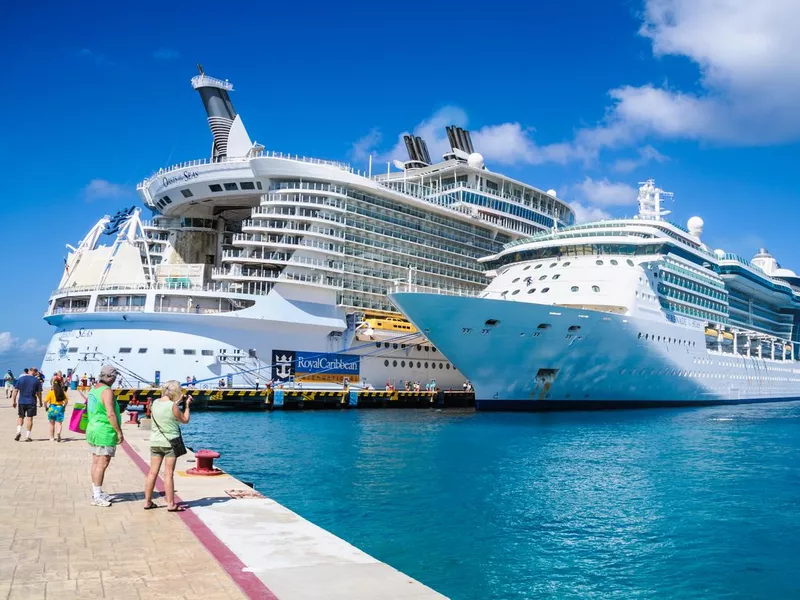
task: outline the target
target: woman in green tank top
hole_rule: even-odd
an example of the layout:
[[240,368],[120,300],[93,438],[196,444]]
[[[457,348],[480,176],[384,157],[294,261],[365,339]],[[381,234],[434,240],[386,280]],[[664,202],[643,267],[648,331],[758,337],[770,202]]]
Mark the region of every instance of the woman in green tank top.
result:
[[145,511],[158,507],[152,500],[153,491],[162,463],[165,465],[164,474],[164,484],[168,505],[168,512],[182,512],[186,506],[176,505],[174,498],[174,473],[177,459],[171,445],[170,440],[180,436],[180,425],[189,423],[190,417],[190,405],[192,401],[191,396],[186,396],[184,409],[180,410],[178,403],[182,396],[180,384],[177,380],[171,380],[164,383],[162,387],[162,396],[152,402],[150,409],[151,417],[151,433],[150,437],[151,465],[145,484]]

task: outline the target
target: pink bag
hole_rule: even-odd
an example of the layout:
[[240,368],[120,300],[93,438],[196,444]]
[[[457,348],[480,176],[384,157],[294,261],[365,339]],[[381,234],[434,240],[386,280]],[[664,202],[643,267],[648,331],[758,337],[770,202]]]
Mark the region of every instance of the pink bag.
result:
[[88,419],[88,415],[86,409],[86,405],[82,403],[75,403],[70,419],[69,430],[78,433],[85,433]]

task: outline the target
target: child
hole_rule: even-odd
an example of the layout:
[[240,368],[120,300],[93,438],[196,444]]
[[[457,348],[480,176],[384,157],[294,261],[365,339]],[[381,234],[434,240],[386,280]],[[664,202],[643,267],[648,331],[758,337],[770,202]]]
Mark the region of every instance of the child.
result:
[[[50,429],[50,440],[60,442],[66,405],[68,404],[68,399],[63,387],[61,380],[54,378],[51,388],[46,397],[45,402]],[[54,435],[57,427],[57,437]]]

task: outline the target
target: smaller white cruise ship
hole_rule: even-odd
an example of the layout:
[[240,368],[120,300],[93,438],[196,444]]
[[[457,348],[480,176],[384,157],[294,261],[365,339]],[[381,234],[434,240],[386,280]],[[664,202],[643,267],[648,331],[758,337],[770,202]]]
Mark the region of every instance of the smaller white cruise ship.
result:
[[562,408],[675,405],[758,402],[800,399],[800,364],[798,360],[798,320],[800,316],[800,278],[761,248],[751,261],[720,250],[709,250],[701,239],[704,222],[693,216],[685,229],[664,219],[663,199],[671,196],[649,180],[639,187],[639,215],[632,219],[607,220],[562,228],[506,244],[502,251],[482,259],[490,268],[491,282],[478,297],[460,297],[398,288],[391,300],[474,384],[479,410],[532,410]]

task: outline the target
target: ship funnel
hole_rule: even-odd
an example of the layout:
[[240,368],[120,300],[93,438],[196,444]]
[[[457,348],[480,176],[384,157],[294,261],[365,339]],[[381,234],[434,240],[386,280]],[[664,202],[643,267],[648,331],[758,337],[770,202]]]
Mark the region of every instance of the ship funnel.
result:
[[450,159],[455,158],[465,160],[471,154],[475,152],[469,131],[457,126],[453,125],[445,128],[452,152],[445,155],[445,159]]
[[405,164],[407,168],[419,168],[431,165],[430,156],[425,142],[420,136],[405,135],[404,140],[409,157],[409,161]]
[[240,118],[237,114],[229,97],[229,92],[233,90],[233,85],[227,80],[222,80],[210,77],[205,74],[202,68],[198,65],[200,74],[192,78],[191,82],[194,89],[199,92],[207,114],[208,121],[213,137],[212,160],[218,160],[229,156],[244,156],[251,148],[252,144],[245,130]]

